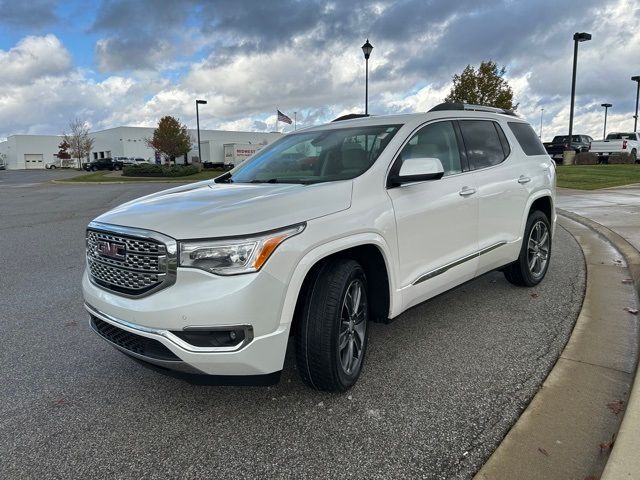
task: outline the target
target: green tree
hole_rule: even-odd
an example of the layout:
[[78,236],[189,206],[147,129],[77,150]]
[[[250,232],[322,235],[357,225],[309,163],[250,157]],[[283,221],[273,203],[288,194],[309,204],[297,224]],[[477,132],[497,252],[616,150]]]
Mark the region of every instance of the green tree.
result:
[[170,116],[165,116],[160,119],[158,126],[154,131],[152,138],[146,140],[147,145],[162,154],[166,160],[174,162],[177,157],[184,156],[191,150],[192,144],[192,140],[188,132],[186,125],[180,123],[178,118]]
[[481,63],[477,70],[469,64],[461,74],[457,74],[453,76],[453,85],[449,94],[444,101],[447,102],[457,102],[497,107],[515,111],[519,105],[514,102],[512,89],[504,78],[506,71],[505,67],[499,68],[495,62],[490,60]]

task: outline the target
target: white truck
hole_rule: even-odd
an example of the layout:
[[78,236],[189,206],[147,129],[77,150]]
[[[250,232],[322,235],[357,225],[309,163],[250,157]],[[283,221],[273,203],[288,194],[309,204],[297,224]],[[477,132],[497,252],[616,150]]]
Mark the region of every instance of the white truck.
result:
[[629,133],[624,133],[614,132],[607,135],[605,141],[593,141],[591,142],[589,151],[598,155],[604,162],[611,154],[629,153],[634,163],[638,163],[638,153],[640,150],[640,134],[635,132]]
[[223,145],[224,151],[224,163],[225,167],[236,167],[252,156],[264,146],[260,144],[249,144],[231,143]]

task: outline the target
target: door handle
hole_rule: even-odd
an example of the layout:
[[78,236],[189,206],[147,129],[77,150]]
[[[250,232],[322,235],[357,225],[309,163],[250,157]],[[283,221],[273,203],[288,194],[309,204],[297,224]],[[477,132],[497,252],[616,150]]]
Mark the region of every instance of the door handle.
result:
[[459,191],[459,195],[464,197],[472,195],[476,193],[476,190],[477,189],[465,186]]
[[531,181],[531,178],[524,175],[521,175],[517,180],[519,184],[525,184]]

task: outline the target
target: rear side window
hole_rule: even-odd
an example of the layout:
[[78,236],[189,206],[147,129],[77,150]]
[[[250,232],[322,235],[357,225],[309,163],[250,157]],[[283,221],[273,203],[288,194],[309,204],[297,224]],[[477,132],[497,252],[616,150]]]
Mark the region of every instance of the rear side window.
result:
[[475,169],[480,169],[496,165],[504,161],[510,152],[506,138],[504,140],[504,146],[497,129],[498,127],[495,122],[484,120],[460,120],[459,124],[464,141],[470,166]]
[[546,155],[547,153],[543,145],[531,126],[527,123],[515,122],[508,122],[509,127],[513,133],[524,152],[526,156]]

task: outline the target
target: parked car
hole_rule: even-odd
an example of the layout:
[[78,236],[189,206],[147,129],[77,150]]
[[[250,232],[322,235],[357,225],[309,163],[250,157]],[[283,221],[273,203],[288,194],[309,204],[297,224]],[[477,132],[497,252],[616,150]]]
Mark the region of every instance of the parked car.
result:
[[572,140],[569,145],[569,135],[562,135],[558,136],[555,136],[551,142],[546,142],[543,144],[548,154],[555,160],[562,160],[564,150],[574,150],[576,153],[587,152],[589,148],[589,144],[593,141],[592,137],[585,135],[572,135]]
[[[82,282],[85,305],[95,332],[125,354],[166,369],[187,373],[240,376],[267,375],[271,382],[279,377],[291,333],[294,337],[298,370],[304,382],[315,390],[344,391],[356,383],[364,364],[371,321],[385,322],[418,304],[489,271],[501,270],[509,282],[530,288],[542,282],[549,266],[555,223],[555,166],[530,125],[510,112],[494,108],[446,103],[420,114],[368,117],[334,122],[288,134],[255,154],[250,160],[213,180],[174,188],[133,200],[97,217],[86,229],[87,267]],[[291,152],[313,151],[319,156],[312,169],[289,160]]]
[[83,169],[88,171],[109,170],[121,170],[123,167],[123,161],[117,160],[110,158],[105,158],[91,161],[83,164]]
[[590,147],[590,152],[597,154],[603,161],[607,161],[610,155],[618,153],[628,153],[634,162],[638,164],[638,152],[640,149],[640,134],[635,132],[627,133],[612,132],[614,133],[609,133],[604,141],[592,141]]
[[48,162],[45,163],[45,168],[48,169],[66,168],[70,168],[71,164],[72,164],[73,160],[69,159],[65,159],[63,160],[58,158],[54,158],[52,161]]
[[120,161],[125,165],[129,165],[144,164],[149,163],[146,159],[142,158],[126,157],[114,157],[114,160]]

